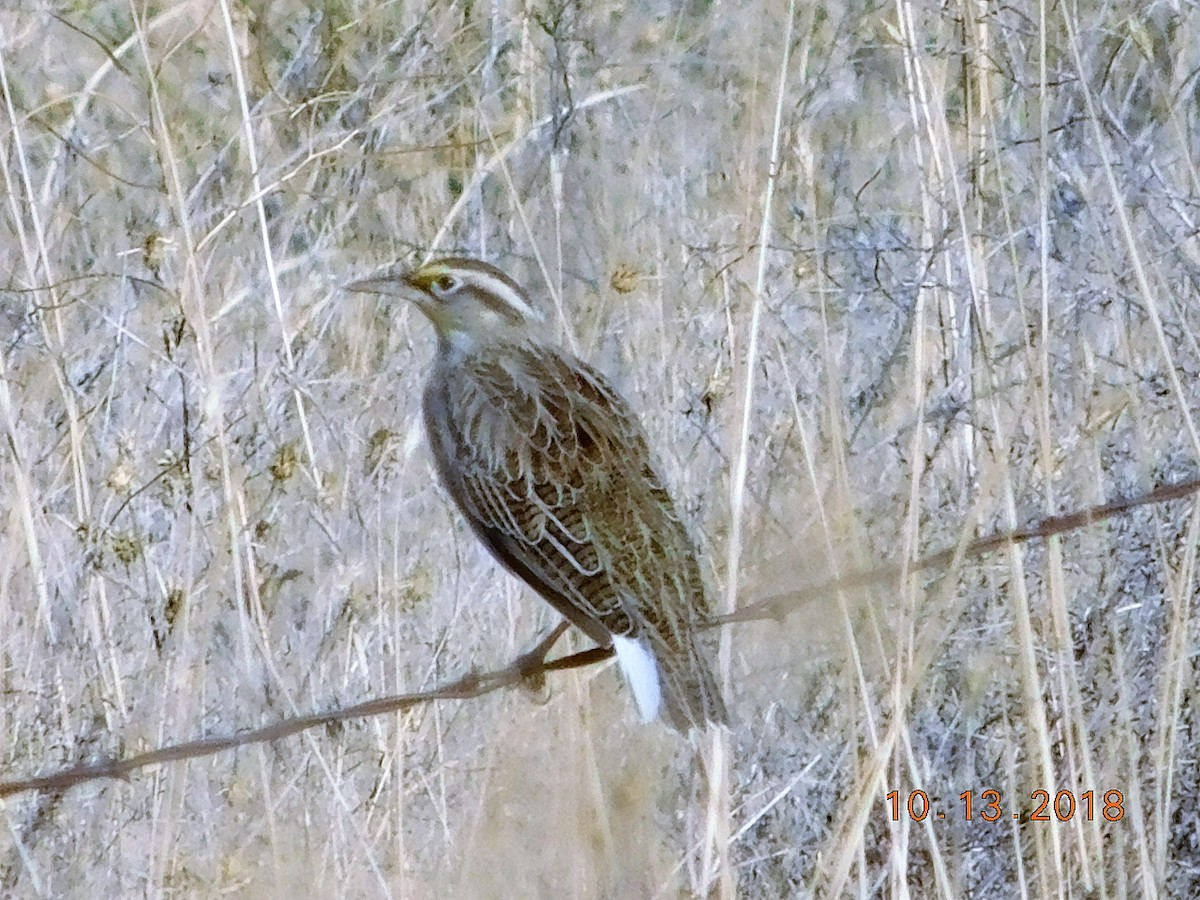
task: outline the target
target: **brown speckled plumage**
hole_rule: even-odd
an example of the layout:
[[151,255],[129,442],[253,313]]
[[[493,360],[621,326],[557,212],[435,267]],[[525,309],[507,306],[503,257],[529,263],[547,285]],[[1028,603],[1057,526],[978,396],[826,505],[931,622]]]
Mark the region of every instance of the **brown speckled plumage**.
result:
[[[425,422],[439,478],[475,532],[497,559],[600,645],[610,646],[614,634],[642,639],[657,661],[666,717],[679,730],[727,720],[725,708],[693,626],[711,612],[693,544],[653,466],[644,433],[625,401],[598,372],[573,356],[538,339],[536,319],[514,283],[491,267],[473,260],[446,259],[429,264],[399,280],[426,296],[416,301],[439,329],[439,352],[424,394]],[[385,278],[359,284],[361,290],[385,285]]]

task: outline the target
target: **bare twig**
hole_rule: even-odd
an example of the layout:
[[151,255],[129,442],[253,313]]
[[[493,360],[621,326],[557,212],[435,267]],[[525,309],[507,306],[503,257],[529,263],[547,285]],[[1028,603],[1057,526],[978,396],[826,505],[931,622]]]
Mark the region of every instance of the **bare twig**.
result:
[[[376,699],[340,709],[298,717],[230,735],[216,735],[150,751],[123,759],[112,759],[78,765],[40,776],[0,782],[0,799],[28,791],[60,791],[88,781],[107,778],[126,778],[133,772],[154,765],[203,757],[242,746],[274,742],[304,731],[342,721],[394,713],[434,701],[472,699],[521,683],[539,685],[547,673],[589,666],[612,657],[612,648],[598,647],[547,662],[546,655],[568,626],[565,621],[535,647],[503,668],[483,673],[469,673],[452,682],[429,690]],[[1049,517],[1023,529],[994,533],[967,544],[961,558],[975,558],[1004,547],[1067,532],[1128,513],[1136,508],[1181,499],[1200,492],[1200,478],[1159,487],[1147,493],[1062,515]],[[904,566],[894,562],[771,597],[705,623],[706,627],[782,617],[807,602],[830,593],[889,581],[899,576]],[[955,558],[958,548],[947,548],[922,557],[908,566],[908,571],[923,571],[945,566]]]
[[24,792],[41,790],[61,791],[87,781],[108,778],[126,778],[135,771],[154,765],[208,756],[242,746],[274,742],[307,730],[357,718],[364,718],[398,712],[433,701],[471,699],[523,682],[537,683],[546,673],[592,665],[612,656],[612,648],[598,647],[547,662],[545,655],[565,628],[559,628],[532,650],[500,669],[484,673],[469,673],[454,681],[434,689],[372,700],[341,709],[288,719],[269,725],[228,735],[216,735],[154,750],[123,759],[111,759],[77,765],[41,776],[0,782],[0,799]]
[[[976,558],[1005,547],[1072,531],[1125,514],[1139,507],[1174,501],[1200,492],[1200,477],[1185,481],[1161,486],[1147,493],[1130,498],[1122,498],[1097,506],[1043,519],[1025,528],[996,532],[968,543],[962,552],[962,560]],[[706,628],[735,623],[767,619],[781,619],[801,605],[836,591],[853,589],[896,579],[906,568],[904,563],[893,561],[862,571],[812,584],[793,591],[784,592],[742,607],[731,614],[714,617],[704,624]],[[918,572],[943,567],[951,562],[959,551],[959,547],[946,547],[907,564],[907,571]]]

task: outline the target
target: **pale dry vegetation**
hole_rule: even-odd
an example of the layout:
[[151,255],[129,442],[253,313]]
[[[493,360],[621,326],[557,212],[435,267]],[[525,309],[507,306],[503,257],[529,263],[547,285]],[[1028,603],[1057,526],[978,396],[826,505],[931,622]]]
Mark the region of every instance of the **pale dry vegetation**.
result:
[[[1198,10],[1187,4],[866,4],[329,2],[26,3],[0,12],[0,259],[0,781],[421,687],[512,659],[554,616],[485,557],[432,480],[417,404],[433,338],[420,316],[339,290],[351,277],[437,250],[488,256],[528,285],[580,352],[610,373],[646,418],[665,472],[703,548],[715,596],[741,603],[1194,475],[1199,461]],[[1200,893],[1195,585],[1200,513],[1185,499],[953,567],[808,601],[785,620],[724,629],[732,710],[726,785],[710,790],[689,742],[638,721],[616,672],[602,667],[553,678],[542,695],[517,690],[373,719],[55,792],[16,794],[0,804],[0,894],[7,896],[671,897],[731,888],[745,896],[1194,896]],[[1037,789],[1096,793],[1094,821],[1013,821]],[[885,794],[919,789],[946,817],[892,821]],[[983,821],[984,789],[1002,793],[1002,820]],[[1103,820],[1101,795],[1123,792],[1121,820]],[[964,822],[960,793],[976,792],[975,819]]]

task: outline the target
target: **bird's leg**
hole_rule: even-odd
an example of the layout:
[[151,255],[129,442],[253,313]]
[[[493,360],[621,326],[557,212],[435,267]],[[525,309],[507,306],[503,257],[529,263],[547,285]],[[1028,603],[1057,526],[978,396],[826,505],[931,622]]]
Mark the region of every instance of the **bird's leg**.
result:
[[598,646],[550,661],[546,658],[553,646],[570,626],[570,622],[563,620],[551,632],[530,650],[520,656],[513,666],[522,679],[524,685],[536,693],[540,693],[545,687],[545,672],[579,668],[601,662],[612,657],[615,651],[611,644]]
[[539,663],[544,662],[546,657],[554,645],[570,626],[570,622],[564,619],[558,623],[552,631],[544,638],[530,651],[525,655],[529,657],[533,657],[537,659]]
[[529,687],[536,691],[540,691],[544,685],[545,661],[547,656],[554,645],[571,625],[566,619],[557,624],[553,630],[530,650],[520,656],[517,661],[516,667]]

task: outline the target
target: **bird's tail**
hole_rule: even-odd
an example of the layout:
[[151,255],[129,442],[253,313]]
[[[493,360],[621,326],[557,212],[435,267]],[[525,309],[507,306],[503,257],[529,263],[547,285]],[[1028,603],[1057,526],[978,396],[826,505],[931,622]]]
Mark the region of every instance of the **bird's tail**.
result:
[[643,721],[651,721],[663,712],[669,724],[676,730],[685,734],[692,728],[703,729],[709,724],[728,724],[728,712],[707,660],[694,641],[689,641],[685,649],[660,645],[652,647],[645,637],[621,636],[614,635],[613,640],[618,664],[626,678]]

